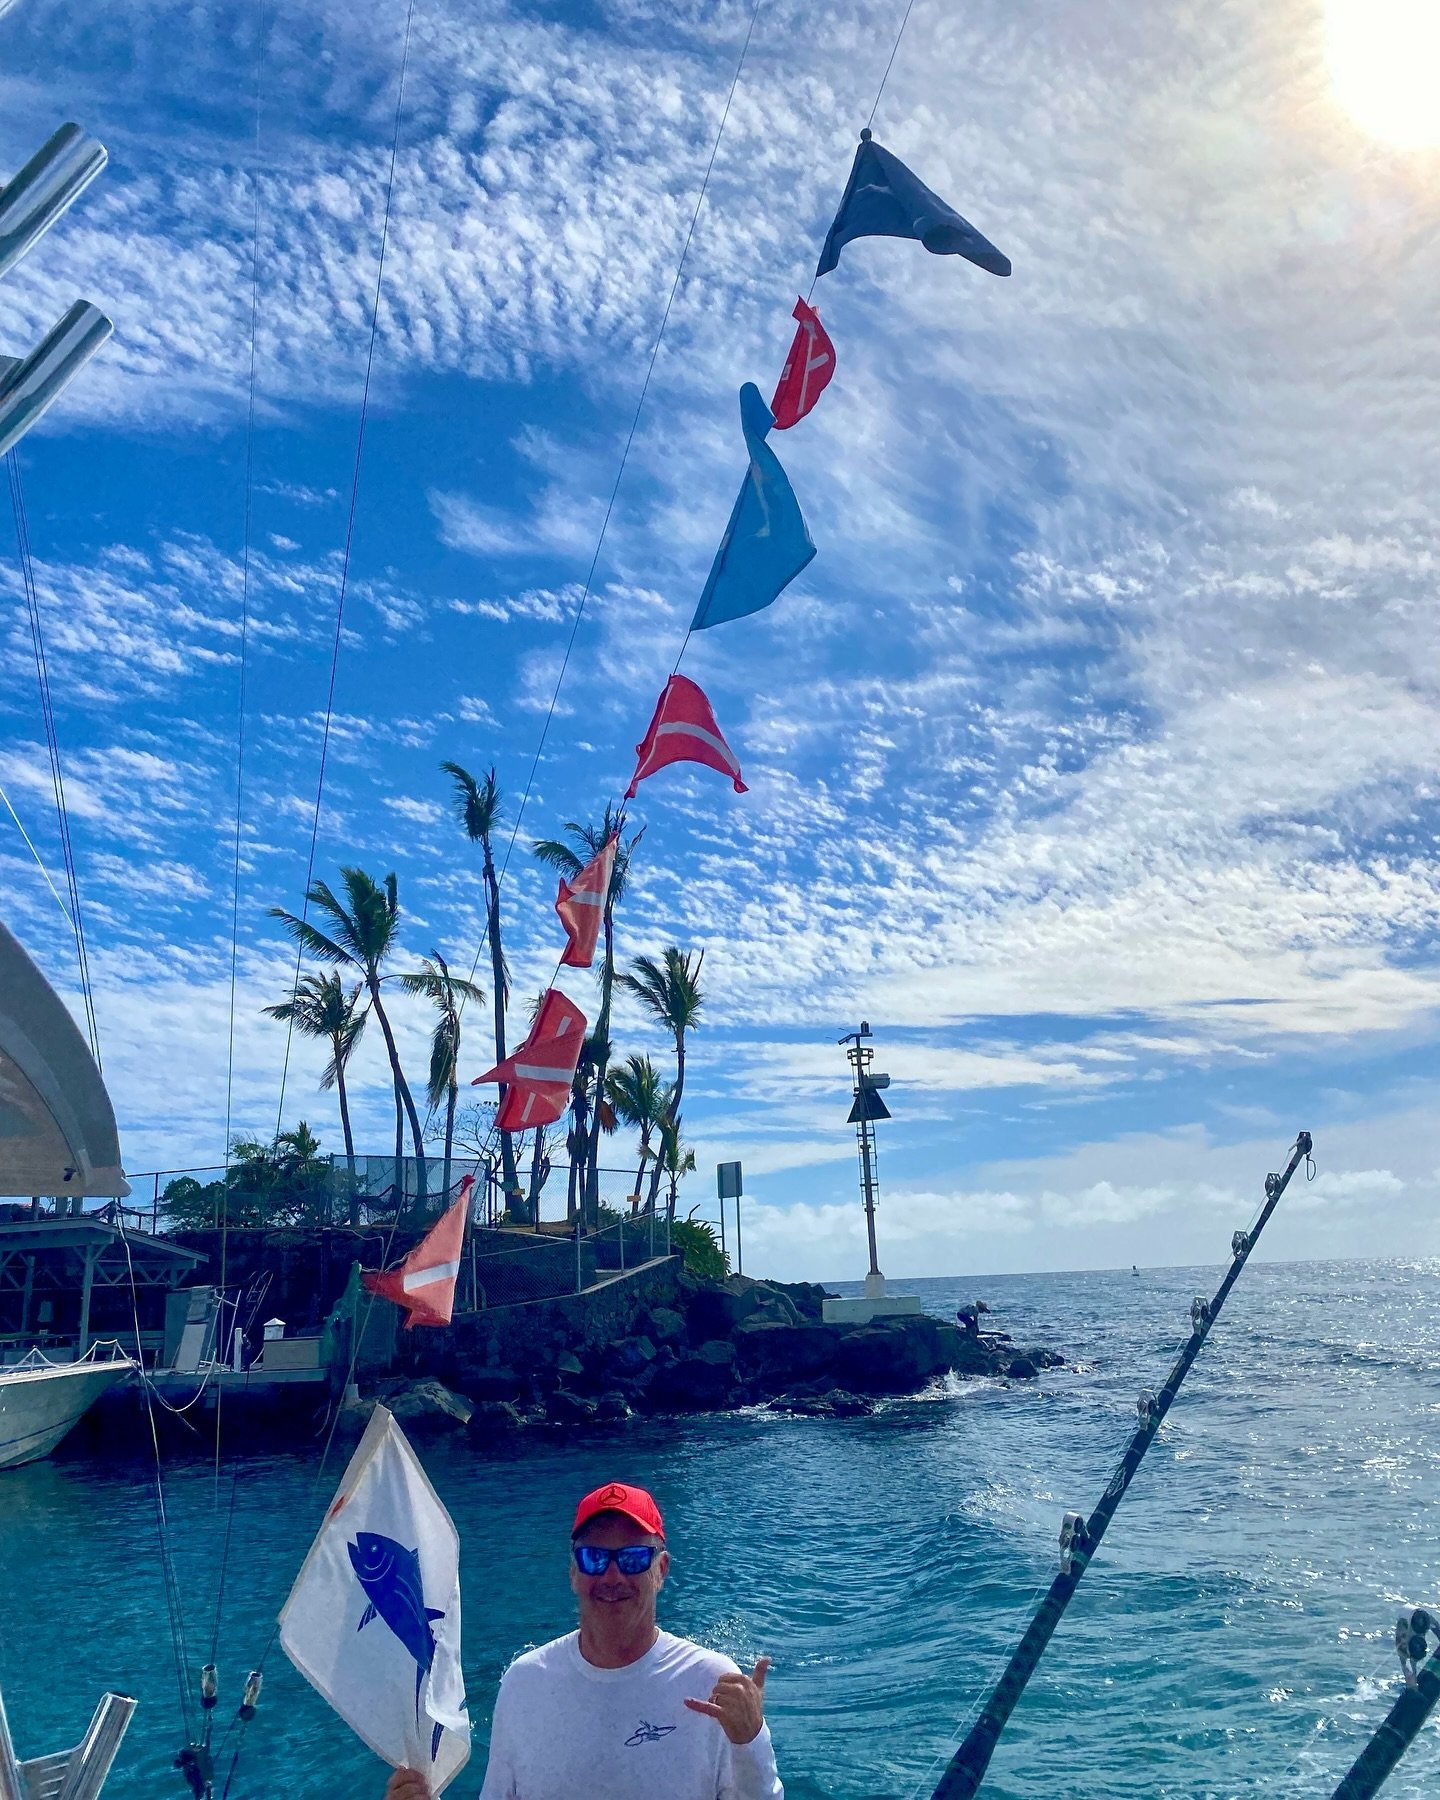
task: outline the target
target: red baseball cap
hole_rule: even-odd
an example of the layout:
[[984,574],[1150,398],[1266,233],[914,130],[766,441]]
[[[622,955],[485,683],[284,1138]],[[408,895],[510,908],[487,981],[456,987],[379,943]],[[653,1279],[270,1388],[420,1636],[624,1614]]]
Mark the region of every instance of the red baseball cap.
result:
[[572,1538],[588,1522],[599,1514],[610,1512],[621,1514],[639,1525],[645,1531],[664,1538],[665,1528],[659,1508],[650,1493],[641,1487],[619,1483],[609,1483],[590,1492],[579,1502],[572,1527]]

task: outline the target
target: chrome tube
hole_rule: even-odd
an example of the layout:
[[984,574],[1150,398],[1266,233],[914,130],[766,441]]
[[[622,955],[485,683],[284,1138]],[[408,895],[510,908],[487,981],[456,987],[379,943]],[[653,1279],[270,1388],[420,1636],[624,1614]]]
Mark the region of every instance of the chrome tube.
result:
[[[10,1734],[2,1695],[0,1695],[0,1800],[26,1800],[26,1791]],[[4,9],[5,0],[0,0],[0,10]]]
[[111,335],[114,327],[109,319],[90,303],[78,300],[30,355],[0,368],[0,456],[4,455],[43,414]]
[[[4,275],[61,216],[103,169],[108,159],[104,146],[86,136],[79,126],[69,123],[62,125],[8,184],[0,187],[0,276]],[[0,0],[0,14],[5,10],[5,0]]]
[[69,1768],[56,1800],[97,1800],[110,1771],[137,1704],[134,1698],[114,1692],[106,1692],[99,1703],[83,1741],[72,1754]]

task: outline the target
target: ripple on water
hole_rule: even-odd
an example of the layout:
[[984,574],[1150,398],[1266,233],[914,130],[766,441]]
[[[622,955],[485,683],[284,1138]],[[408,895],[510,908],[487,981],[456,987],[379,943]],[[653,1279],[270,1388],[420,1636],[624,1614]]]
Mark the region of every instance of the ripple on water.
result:
[[[675,1558],[665,1621],[748,1661],[772,1654],[771,1709],[790,1800],[908,1800],[923,1793],[1054,1571],[1060,1512],[1093,1506],[1128,1435],[1136,1391],[1161,1379],[1180,1341],[1191,1294],[1212,1291],[1214,1269],[914,1283],[937,1315],[980,1290],[1020,1341],[1053,1342],[1078,1362],[1031,1385],[949,1384],[860,1420],[818,1421],[752,1413],[676,1426],[651,1422],[603,1439],[537,1437],[484,1454],[447,1442],[425,1450],[428,1467],[463,1533],[466,1679],[480,1722],[511,1655],[570,1626],[565,1536],[575,1494],[618,1474],[655,1487],[668,1518]],[[1330,1791],[1394,1696],[1396,1673],[1388,1642],[1397,1600],[1440,1595],[1440,1543],[1434,1530],[1440,1263],[1248,1268],[1007,1733],[984,1791],[990,1800],[1197,1800]],[[23,1754],[76,1739],[102,1681],[129,1688],[143,1703],[109,1792],[115,1800],[152,1800],[177,1791],[171,1764],[179,1732],[147,1469],[56,1461],[0,1478],[0,1673]],[[339,1467],[317,1488],[313,1457],[285,1455],[243,1464],[219,1652],[227,1706],[266,1637]],[[380,1794],[375,1766],[277,1656],[230,1800],[327,1800]],[[168,1495],[191,1647],[208,1647],[221,1521],[211,1469],[201,1461],[171,1470]],[[1440,1732],[1429,1730],[1386,1788],[1387,1800],[1440,1793]]]

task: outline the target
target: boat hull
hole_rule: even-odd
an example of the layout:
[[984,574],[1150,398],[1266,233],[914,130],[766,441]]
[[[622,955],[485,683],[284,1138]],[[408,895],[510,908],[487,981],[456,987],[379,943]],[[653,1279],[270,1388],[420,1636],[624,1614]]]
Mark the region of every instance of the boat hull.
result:
[[17,1467],[49,1455],[91,1406],[110,1388],[128,1376],[134,1364],[127,1359],[110,1362],[74,1364],[0,1371],[0,1470]]

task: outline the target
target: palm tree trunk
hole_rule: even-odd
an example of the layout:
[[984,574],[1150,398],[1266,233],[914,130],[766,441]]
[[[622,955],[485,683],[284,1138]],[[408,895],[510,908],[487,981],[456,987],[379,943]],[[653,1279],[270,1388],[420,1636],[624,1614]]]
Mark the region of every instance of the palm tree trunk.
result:
[[453,1077],[448,1087],[444,1150],[443,1175],[443,1197],[448,1204],[451,1178],[454,1124],[458,1087]]
[[[676,1033],[677,1076],[667,1113],[672,1122],[679,1117],[681,1099],[683,1095],[685,1072],[685,1041],[683,1030]],[[658,1159],[652,1174],[648,1205],[651,1211],[655,1209],[662,1176],[661,1164]]]
[[573,1222],[581,1206],[583,1195],[583,1172],[588,1136],[586,1127],[587,1111],[584,1091],[577,1091],[572,1098],[572,1123],[567,1145],[569,1153],[569,1169],[567,1207],[567,1219]]
[[641,1137],[639,1165],[637,1169],[637,1176],[633,1191],[635,1199],[632,1211],[638,1214],[640,1207],[640,1199],[648,1150],[648,1132],[642,1132]]
[[[685,1078],[685,1039],[683,1029],[676,1033],[677,1076],[671,1110],[671,1120],[678,1119]],[[673,1226],[679,1178],[677,1173],[671,1179],[667,1213],[668,1222]],[[677,1165],[680,1159],[680,1147],[677,1130],[675,1149]]]
[[356,1227],[359,1223],[356,1162],[343,1063],[341,1042],[337,1038],[335,1046],[336,1087],[346,1155],[349,1187],[348,1196],[348,1220],[351,1227]]
[[[505,998],[504,964],[498,886],[489,837],[482,838],[484,862],[483,876],[487,899],[487,930],[492,966],[494,1031],[497,1063],[506,1059]],[[512,1132],[502,1130],[499,1135],[502,1161],[502,1172],[508,1205],[518,1186],[515,1153]],[[502,1108],[509,1085],[502,1082],[499,1086],[499,1103]]]
[[530,1195],[531,1221],[536,1231],[540,1229],[540,1208],[544,1171],[545,1127],[539,1127],[535,1130],[530,1179]]
[[[372,977],[368,983],[374,1012],[380,1023],[392,1069],[397,1099],[397,1113],[401,1105],[409,1120],[417,1165],[417,1203],[424,1200],[427,1189],[422,1130],[412,1095],[404,1076],[390,1023],[382,1005],[378,980]],[[401,1122],[397,1116],[397,1182],[403,1194],[403,1132]]]
[[588,1217],[597,1225],[599,1221],[599,1176],[598,1163],[601,1122],[599,1099],[603,1093],[609,1053],[609,1029],[614,972],[614,936],[612,912],[607,898],[604,919],[605,952],[602,967],[602,996],[600,1014],[594,1033],[598,1057],[595,1080],[596,1103],[590,1129],[585,1162],[585,1206]]

